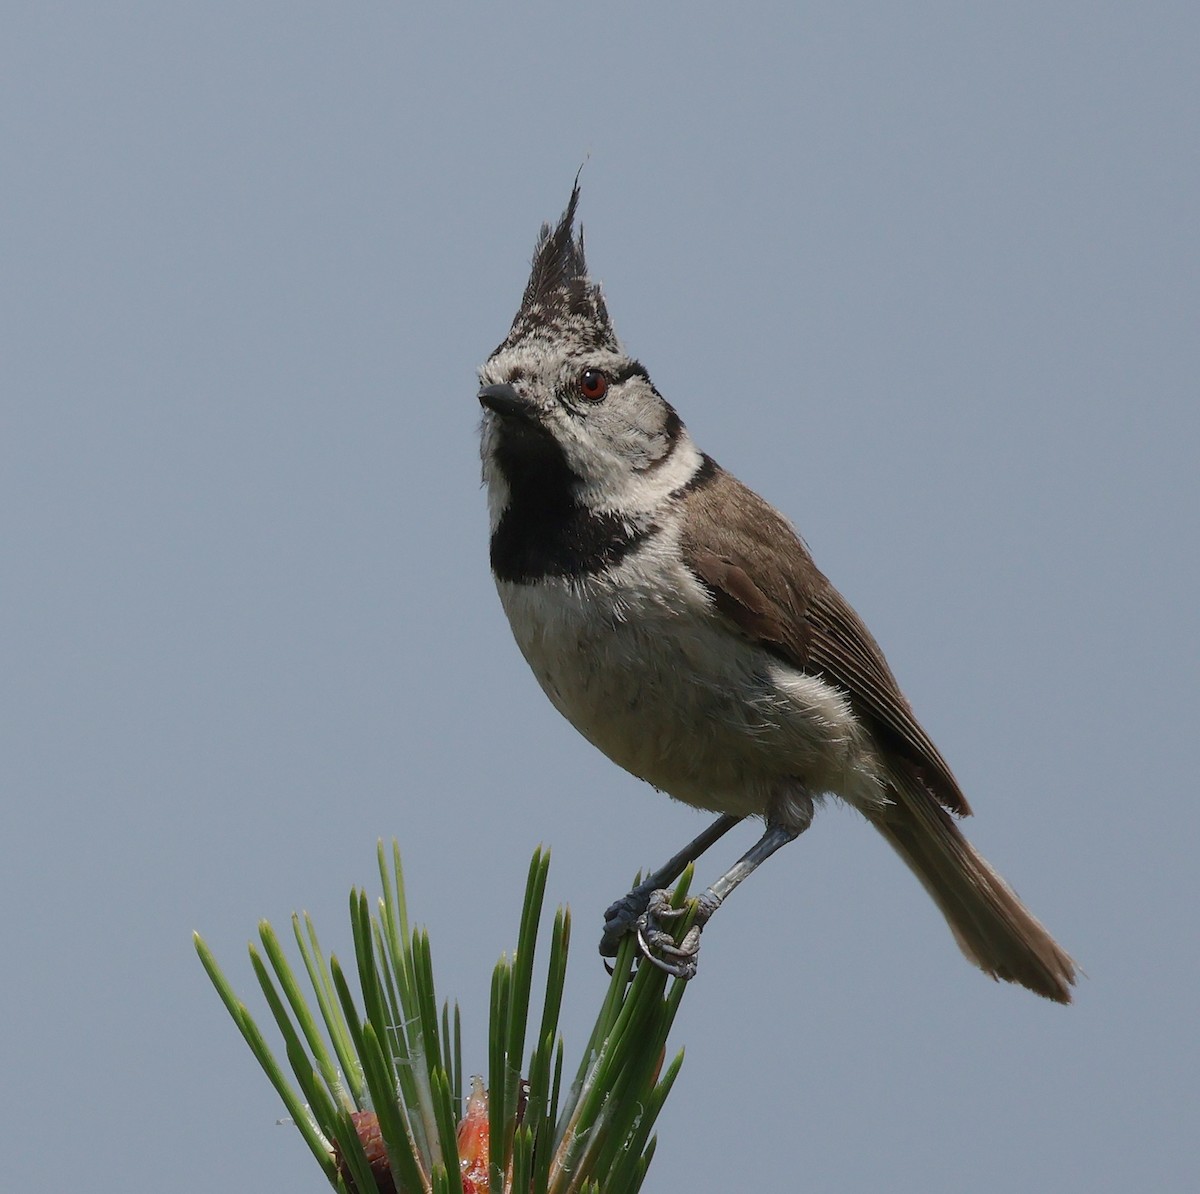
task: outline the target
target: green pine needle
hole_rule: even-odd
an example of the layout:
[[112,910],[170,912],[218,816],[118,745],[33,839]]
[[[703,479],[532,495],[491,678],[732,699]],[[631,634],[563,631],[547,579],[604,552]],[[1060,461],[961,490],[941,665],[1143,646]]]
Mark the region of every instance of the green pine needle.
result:
[[[633,938],[625,939],[573,1082],[563,1089],[564,1043],[559,1028],[570,935],[570,913],[559,908],[549,932],[540,1008],[533,999],[535,963],[549,864],[549,851],[535,850],[530,864],[514,954],[497,963],[491,985],[486,1110],[480,1093],[464,1099],[459,1006],[437,1001],[428,934],[410,928],[399,847],[393,842],[390,861],[381,841],[377,855],[383,895],[374,909],[365,893],[355,890],[349,899],[355,965],[349,972],[322,951],[310,918],[293,916],[293,933],[311,995],[307,995],[270,924],[259,924],[260,949],[250,945],[251,965],[285,1050],[290,1078],[200,937],[194,937],[198,955],[217,992],[333,1188],[344,1194],[370,1194],[394,1187],[401,1194],[525,1194],[637,1194],[657,1143],[652,1128],[682,1064],[681,1052],[663,1068],[667,1037],[686,986],[650,965],[638,965]],[[675,889],[675,907],[685,902],[690,870]],[[481,1145],[488,1151],[488,1180],[483,1180]],[[676,934],[683,936],[691,917],[683,917]],[[358,992],[351,991],[349,973],[358,977]]]

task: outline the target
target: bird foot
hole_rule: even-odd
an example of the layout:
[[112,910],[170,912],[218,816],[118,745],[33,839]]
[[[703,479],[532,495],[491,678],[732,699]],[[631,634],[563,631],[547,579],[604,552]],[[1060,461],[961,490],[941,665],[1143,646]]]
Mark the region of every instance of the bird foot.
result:
[[639,920],[645,913],[654,889],[640,884],[608,907],[605,912],[605,921],[599,949],[601,956],[611,959],[617,955],[621,941],[628,934],[635,931]]
[[688,902],[695,908],[695,921],[679,943],[664,923],[683,917],[690,910],[688,906],[676,908],[671,905],[671,893],[662,889],[642,891],[636,888],[607,909],[600,951],[605,958],[615,956],[621,937],[635,931],[641,955],[650,963],[674,977],[685,980],[692,979],[696,975],[701,930],[720,903],[708,892]]

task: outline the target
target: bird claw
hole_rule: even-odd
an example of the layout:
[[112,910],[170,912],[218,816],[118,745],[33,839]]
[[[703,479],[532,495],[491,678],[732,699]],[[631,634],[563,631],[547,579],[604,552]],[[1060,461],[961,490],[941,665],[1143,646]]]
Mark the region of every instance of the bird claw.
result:
[[640,950],[646,961],[675,978],[686,981],[694,978],[697,972],[700,940],[700,927],[692,926],[677,945],[669,932],[639,924],[637,934]]
[[[616,954],[621,938],[630,932],[636,933],[640,954],[651,964],[678,979],[687,980],[695,977],[702,927],[715,909],[715,905],[703,896],[689,902],[689,906],[677,908],[672,906],[670,893],[661,889],[641,893],[636,889],[606,909],[604,930],[600,947],[601,956],[612,957]],[[688,915],[692,905],[696,911],[696,921],[679,943],[663,923]]]

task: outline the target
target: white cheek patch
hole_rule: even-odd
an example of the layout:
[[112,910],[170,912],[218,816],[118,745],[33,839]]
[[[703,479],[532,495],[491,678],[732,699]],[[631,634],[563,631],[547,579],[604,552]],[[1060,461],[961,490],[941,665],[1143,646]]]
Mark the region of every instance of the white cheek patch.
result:
[[679,437],[664,458],[649,469],[634,472],[623,462],[611,457],[602,475],[595,471],[595,461],[589,464],[590,472],[588,482],[580,488],[580,498],[587,507],[598,511],[634,515],[652,515],[661,508],[671,494],[684,487],[701,468],[703,457],[685,430],[681,431]]
[[703,456],[686,431],[682,429],[668,456],[651,469],[640,474],[634,481],[641,481],[645,494],[653,494],[661,501],[690,482],[702,466]]

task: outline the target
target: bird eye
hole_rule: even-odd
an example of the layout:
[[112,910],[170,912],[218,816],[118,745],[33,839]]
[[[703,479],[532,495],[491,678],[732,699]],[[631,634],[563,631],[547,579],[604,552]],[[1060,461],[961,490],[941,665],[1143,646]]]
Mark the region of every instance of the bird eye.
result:
[[584,398],[591,402],[597,402],[603,399],[608,391],[609,379],[603,371],[595,369],[587,369],[579,378],[579,391]]

